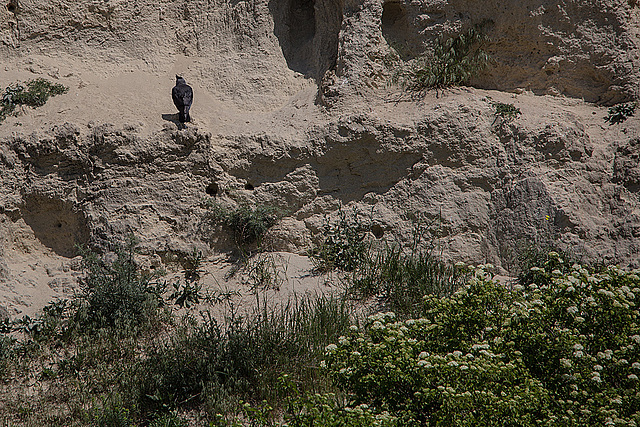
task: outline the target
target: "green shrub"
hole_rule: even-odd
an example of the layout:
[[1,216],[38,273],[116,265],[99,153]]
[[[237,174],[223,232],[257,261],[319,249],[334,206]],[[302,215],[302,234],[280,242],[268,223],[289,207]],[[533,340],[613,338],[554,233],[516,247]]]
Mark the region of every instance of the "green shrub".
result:
[[230,420],[219,413],[211,426],[222,427],[240,427],[244,425],[267,427],[277,426],[292,427],[394,427],[398,426],[396,418],[392,416],[386,411],[376,414],[366,405],[359,405],[355,407],[349,407],[335,393],[300,393],[297,386],[288,375],[282,375],[278,380],[277,388],[280,393],[285,396],[282,411],[282,423],[278,419],[273,408],[265,400],[258,407],[245,403],[242,408],[242,420],[235,417]]
[[101,405],[95,405],[89,412],[92,421],[91,425],[97,427],[136,427],[136,425],[129,409],[123,406],[122,398],[119,394],[114,393],[102,399]]
[[468,277],[466,268],[461,265],[452,265],[439,260],[426,251],[410,251],[406,252],[396,245],[389,245],[371,255],[371,259],[362,263],[360,268],[347,280],[348,285],[347,290],[349,295],[358,299],[366,299],[376,296],[380,303],[380,309],[393,311],[402,317],[416,315],[421,309],[423,297],[430,294],[438,296],[449,296],[467,281]]
[[108,406],[104,408],[98,413],[94,415],[93,425],[96,427],[135,427],[135,425],[129,414],[129,410],[126,409],[119,406],[115,407]]
[[563,274],[568,273],[573,267],[568,254],[557,249],[548,247],[544,249],[531,245],[521,249],[517,257],[518,263],[518,268],[517,275],[520,285],[527,286],[533,284],[549,286],[552,283],[554,271],[559,271]]
[[162,303],[161,295],[163,288],[154,285],[155,276],[143,273],[139,269],[134,259],[135,243],[132,239],[127,248],[117,248],[116,253],[116,259],[110,263],[102,260],[97,254],[82,250],[83,262],[88,275],[82,280],[83,291],[82,306],[76,317],[79,324],[100,328],[117,326],[121,328],[136,327],[147,324],[156,316]]
[[255,243],[261,245],[261,239],[268,230],[277,223],[281,215],[277,208],[268,206],[264,206],[252,207],[246,204],[242,204],[233,210],[229,210],[217,204],[212,206],[213,216],[215,220],[222,222],[231,232],[237,245],[242,249]]
[[338,210],[338,217],[336,222],[332,223],[325,221],[322,232],[323,238],[320,244],[316,245],[310,254],[315,265],[317,271],[330,271],[335,269],[339,269],[345,271],[353,271],[367,259],[370,246],[365,240],[366,235],[369,228],[362,220],[358,211],[354,209],[349,213],[342,209]]
[[168,298],[181,308],[199,304],[204,298],[202,291],[202,286],[199,281],[204,270],[201,269],[204,258],[202,252],[194,248],[192,253],[182,258],[182,262],[185,283],[178,281],[172,284],[174,291]]
[[401,84],[406,90],[419,91],[430,88],[442,88],[466,84],[471,78],[483,70],[489,62],[489,55],[481,48],[487,39],[483,32],[482,26],[476,25],[465,32],[448,38],[441,38],[436,41],[433,51],[415,60],[407,71],[402,72],[398,78]]
[[52,96],[66,93],[69,89],[61,84],[55,84],[41,78],[26,82],[26,87],[18,83],[6,88],[2,96],[0,112],[0,123],[13,112],[18,105],[26,105],[34,107],[38,107],[44,105],[51,95]]
[[5,334],[0,334],[0,379],[3,379],[9,371],[12,361],[15,356],[15,352],[14,347],[15,339],[9,336],[3,335]]
[[624,122],[628,117],[632,116],[635,112],[637,105],[634,101],[630,103],[616,105],[608,109],[608,115],[604,118],[605,122],[609,122],[611,126],[612,125]]
[[575,264],[566,274],[554,269],[551,282],[534,280],[526,286],[518,285],[511,291],[491,281],[484,270],[480,270],[470,283],[450,297],[426,296],[423,314],[417,319],[398,321],[393,313],[383,313],[371,317],[363,330],[353,331],[328,347],[326,363],[330,374],[351,399],[351,404],[368,404],[374,411],[383,409],[400,418],[402,426],[438,425],[457,426],[552,426],[637,425],[640,421],[640,313],[640,278],[637,272],[625,272],[613,267],[596,275]]
[[392,427],[398,425],[397,420],[387,412],[377,414],[366,404],[351,407],[341,404],[334,394],[319,394],[305,394],[290,401],[287,407],[287,412],[284,416],[285,426],[292,427]]
[[257,311],[242,319],[233,312],[224,325],[208,315],[200,324],[185,327],[176,333],[170,342],[150,350],[147,357],[137,368],[137,399],[144,410],[153,412],[166,406],[170,407],[206,405],[210,412],[233,411],[242,399],[259,400],[263,398],[278,398],[274,394],[277,378],[285,372],[313,386],[323,382],[315,372],[324,347],[347,330],[350,321],[349,310],[343,300],[330,297],[315,298],[306,298],[278,307],[269,307],[263,303]]
[[491,102],[495,109],[495,115],[494,124],[498,121],[500,122],[499,125],[502,126],[509,123],[518,118],[521,114],[520,109],[516,107],[512,104],[508,104],[499,102]]
[[186,427],[186,422],[179,417],[174,413],[165,413],[159,417],[154,420],[150,425],[150,427]]

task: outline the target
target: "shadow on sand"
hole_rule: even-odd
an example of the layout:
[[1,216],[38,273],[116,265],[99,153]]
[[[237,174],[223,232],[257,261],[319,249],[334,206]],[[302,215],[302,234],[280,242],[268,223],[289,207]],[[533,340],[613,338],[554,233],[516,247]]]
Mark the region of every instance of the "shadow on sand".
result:
[[179,116],[178,112],[173,114],[162,114],[162,119],[168,121],[173,122],[178,128],[179,129],[185,129],[185,124],[179,122]]

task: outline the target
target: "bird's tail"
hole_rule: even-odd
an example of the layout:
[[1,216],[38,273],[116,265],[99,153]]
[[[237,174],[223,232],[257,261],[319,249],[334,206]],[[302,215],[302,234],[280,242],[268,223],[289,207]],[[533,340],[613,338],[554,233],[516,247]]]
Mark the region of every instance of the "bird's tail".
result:
[[179,120],[181,123],[190,122],[191,120],[189,113],[189,108],[188,106],[184,106],[179,112]]

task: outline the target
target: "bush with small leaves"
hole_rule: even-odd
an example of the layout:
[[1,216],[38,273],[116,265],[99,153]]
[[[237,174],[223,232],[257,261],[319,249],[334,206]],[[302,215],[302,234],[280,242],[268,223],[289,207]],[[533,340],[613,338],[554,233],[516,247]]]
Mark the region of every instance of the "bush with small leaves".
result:
[[502,126],[511,122],[518,118],[521,114],[520,109],[516,107],[512,104],[508,104],[499,102],[491,102],[495,109],[495,116],[494,123],[499,121],[499,125]]
[[[532,267],[533,275],[526,285],[517,284],[512,291],[491,280],[485,269],[478,269],[470,283],[448,298],[425,297],[423,313],[419,318],[399,322],[394,313],[383,313],[372,316],[362,330],[356,328],[327,348],[326,365],[329,373],[350,398],[352,404],[368,404],[375,410],[386,409],[401,420],[401,425],[494,426],[551,426],[638,425],[640,421],[640,313],[640,271],[626,272],[612,266],[599,273],[591,273],[582,266],[574,265],[565,272],[555,269],[548,273],[541,267]],[[549,257],[560,263],[556,253]]]
[[262,206],[252,207],[247,204],[243,204],[232,210],[230,210],[218,204],[211,205],[213,219],[220,222],[224,225],[232,232],[236,244],[242,249],[255,243],[260,244],[265,233],[276,224],[281,216],[280,212],[277,208],[268,206]]
[[26,87],[18,83],[6,88],[2,96],[0,107],[0,123],[9,115],[12,114],[18,105],[26,105],[34,107],[40,107],[46,103],[49,97],[66,93],[69,89],[61,84],[53,83],[41,78],[26,82]]
[[352,271],[361,266],[368,256],[369,246],[365,239],[369,226],[362,220],[358,211],[354,209],[348,212],[341,208],[338,212],[338,219],[334,222],[325,221],[323,225],[322,240],[310,253],[318,271],[330,271],[336,269],[347,271]]
[[164,289],[153,284],[155,276],[141,272],[134,259],[135,241],[132,240],[126,249],[116,249],[117,258],[112,262],[106,262],[94,253],[82,250],[83,262],[88,274],[82,281],[84,293],[82,297],[83,303],[76,316],[79,323],[99,328],[116,326],[124,328],[129,327],[134,327],[145,324],[157,314],[162,302],[161,294]]
[[619,104],[609,108],[607,117],[604,118],[605,122],[609,122],[610,125],[612,125],[624,122],[628,117],[632,116],[635,112],[637,104],[634,102],[630,102],[632,103]]

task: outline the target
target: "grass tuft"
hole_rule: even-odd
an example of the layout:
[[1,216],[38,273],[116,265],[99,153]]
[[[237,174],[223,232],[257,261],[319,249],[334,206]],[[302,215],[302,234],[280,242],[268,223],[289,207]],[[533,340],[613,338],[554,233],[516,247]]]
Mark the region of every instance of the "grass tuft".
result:
[[277,223],[281,216],[281,212],[277,208],[269,206],[259,206],[253,207],[247,204],[242,204],[234,209],[229,209],[217,204],[211,205],[213,219],[223,224],[230,230],[237,245],[243,251],[249,246],[253,244],[260,246],[263,237],[267,231]]

